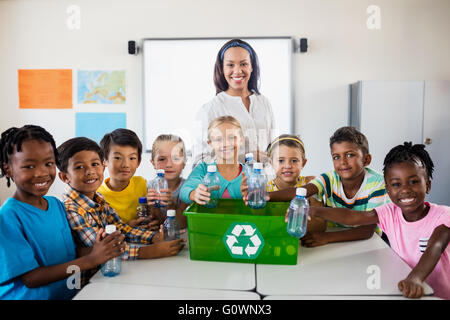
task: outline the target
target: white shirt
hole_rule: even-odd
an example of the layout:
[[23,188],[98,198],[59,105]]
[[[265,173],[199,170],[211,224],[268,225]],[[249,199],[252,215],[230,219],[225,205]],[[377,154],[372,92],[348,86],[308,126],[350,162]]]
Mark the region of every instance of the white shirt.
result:
[[275,123],[272,108],[268,99],[264,95],[253,94],[249,96],[250,102],[249,112],[243,102],[241,96],[231,96],[223,91],[215,96],[212,100],[202,106],[198,112],[195,120],[201,123],[201,132],[196,132],[196,145],[193,151],[194,159],[195,164],[203,157],[203,161],[208,161],[208,157],[204,156],[210,154],[212,150],[207,143],[207,132],[210,122],[220,116],[232,116],[240,122],[247,142],[241,146],[240,152],[240,156],[250,151],[252,152],[257,150],[265,152],[268,145],[272,140],[275,128]]

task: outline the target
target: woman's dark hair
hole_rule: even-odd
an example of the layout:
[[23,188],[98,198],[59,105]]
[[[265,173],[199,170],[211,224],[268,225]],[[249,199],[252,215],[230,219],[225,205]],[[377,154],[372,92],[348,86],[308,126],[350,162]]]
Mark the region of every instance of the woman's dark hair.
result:
[[386,170],[390,168],[394,164],[405,162],[410,162],[425,167],[426,172],[428,177],[432,180],[432,174],[434,170],[434,164],[429,154],[425,149],[425,145],[419,144],[412,145],[412,142],[404,142],[404,145],[399,145],[391,149],[386,156],[384,160],[383,174],[386,175]]
[[364,134],[360,133],[356,128],[349,126],[345,127],[342,127],[335,131],[333,135],[330,138],[330,149],[334,143],[349,142],[354,144],[362,151],[363,155],[369,154],[369,148],[368,141]]
[[216,89],[216,94],[227,90],[229,86],[224,76],[223,71],[223,55],[225,51],[231,47],[241,47],[249,51],[251,63],[253,71],[248,82],[248,87],[249,91],[260,94],[258,87],[259,87],[259,80],[260,74],[258,58],[256,53],[250,45],[246,42],[242,40],[238,39],[232,39],[223,45],[219,51],[216,60],[214,70],[214,82]]
[[70,158],[74,156],[77,153],[83,151],[91,151],[96,152],[99,156],[100,160],[103,161],[103,153],[101,149],[98,144],[94,141],[88,138],[84,137],[77,137],[68,140],[62,144],[57,148],[59,156],[59,161],[57,162],[58,168],[61,172],[67,173],[68,163]]
[[[0,178],[6,175],[5,169],[5,165],[9,163],[9,156],[13,154],[14,151],[21,152],[22,143],[27,140],[42,140],[46,142],[50,143],[54,151],[55,162],[58,166],[58,153],[55,142],[52,135],[43,128],[39,126],[33,125],[26,125],[20,128],[12,127],[1,134],[0,143]],[[10,179],[11,178],[7,177],[7,186],[10,187]]]
[[141,161],[142,151],[142,144],[140,140],[134,131],[128,129],[120,128],[109,133],[105,134],[100,143],[101,149],[102,149],[104,158],[108,160],[110,149],[111,149],[111,145],[130,146],[138,150],[138,158],[139,162]]

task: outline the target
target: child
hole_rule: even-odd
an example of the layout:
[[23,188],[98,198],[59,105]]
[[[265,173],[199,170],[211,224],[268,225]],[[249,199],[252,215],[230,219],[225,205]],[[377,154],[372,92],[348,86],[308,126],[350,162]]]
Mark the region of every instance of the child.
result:
[[[301,187],[305,185],[315,178],[314,176],[300,176],[301,172],[307,161],[305,154],[304,144],[298,136],[286,134],[283,134],[275,139],[267,148],[267,153],[269,156],[269,160],[276,174],[276,178],[267,182],[267,191],[272,192],[291,187]],[[315,231],[326,231],[326,222],[322,219],[316,218],[308,222],[308,233]],[[311,206],[323,206],[323,204],[312,197],[308,199]]]
[[425,196],[429,193],[434,165],[423,145],[413,145],[405,142],[404,145],[395,146],[386,156],[383,169],[387,192],[392,202],[376,208],[368,212],[358,212],[343,208],[336,209],[322,208],[311,208],[311,216],[317,216],[350,225],[360,225],[377,223],[388,236],[392,249],[413,269],[407,277],[398,284],[399,289],[405,297],[416,298],[423,296],[424,292],[422,284],[426,280],[433,289],[436,296],[445,299],[450,299],[450,249],[448,245],[450,238],[450,207],[425,202]]
[[187,208],[182,204],[179,195],[182,186],[185,180],[180,176],[186,164],[186,159],[185,146],[183,140],[178,136],[170,134],[164,134],[158,136],[155,140],[152,146],[152,155],[151,162],[155,169],[156,170],[161,169],[165,169],[165,177],[168,182],[168,192],[158,196],[156,192],[153,188],[149,187],[147,197],[148,203],[152,206],[155,202],[155,200],[161,200],[162,204],[167,205],[169,209],[175,209],[177,212],[177,219],[182,230],[186,228],[187,224],[186,218],[183,214],[183,209]]
[[[0,162],[1,176],[6,176],[8,188],[11,180],[16,184],[16,190],[12,198],[8,198],[0,210],[0,299],[71,299],[77,291],[69,289],[65,279],[72,275],[68,268],[75,265],[81,270],[88,270],[121,254],[123,237],[118,232],[103,240],[96,236],[93,248],[87,255],[77,259],[75,247],[65,213],[64,205],[57,199],[46,195],[56,176],[57,150],[52,136],[44,129],[38,126],[28,125],[19,128],[11,128],[2,133],[0,141]],[[104,233],[102,228],[98,234]]]
[[267,153],[270,158],[270,163],[275,171],[276,175],[276,178],[268,182],[267,187],[268,192],[276,191],[290,187],[300,187],[306,184],[316,177],[312,176],[300,176],[301,171],[305,165],[307,161],[305,157],[305,152],[304,145],[300,138],[294,135],[283,134],[275,139],[267,148]]
[[130,130],[121,128],[113,131],[105,135],[100,142],[105,161],[110,177],[106,179],[97,191],[102,194],[107,203],[112,207],[123,221],[131,226],[136,226],[145,227],[140,225],[145,218],[137,218],[137,210],[139,197],[146,197],[147,191],[146,180],[142,177],[134,175],[141,162],[142,150],[142,146],[141,142],[135,133]]
[[[162,230],[158,233],[125,224],[117,214],[97,191],[103,181],[104,168],[103,163],[103,154],[97,143],[87,138],[81,137],[68,140],[58,147],[59,157],[59,178],[67,184],[66,192],[63,197],[69,223],[75,235],[79,245],[83,247],[91,247],[100,228],[104,228],[108,224],[115,224],[118,230],[124,234],[126,241],[143,244],[154,244],[142,247],[131,244],[126,244],[122,259],[136,259],[155,258],[175,255],[182,249],[184,245],[181,239],[164,242]],[[83,276],[88,277],[98,270],[94,269],[88,274]]]
[[[241,198],[240,186],[241,182],[241,174],[244,166],[238,162],[238,152],[243,140],[243,133],[242,128],[238,121],[233,117],[229,116],[222,116],[212,121],[208,128],[208,143],[213,150],[216,160],[215,162],[220,180],[220,192],[221,198]],[[193,170],[183,185],[180,192],[180,197],[182,201],[189,204],[193,201],[201,205],[206,204],[210,199],[210,194],[207,190],[206,186],[202,184],[203,179],[207,172],[207,164],[201,161]]]
[[[367,167],[371,161],[371,156],[369,152],[368,142],[365,136],[353,127],[341,127],[330,137],[330,147],[334,170],[320,175],[304,186],[307,190],[307,196],[316,195],[316,199],[320,201],[324,200],[324,204],[329,207],[342,207],[364,211],[368,211],[389,201],[386,193],[383,176],[379,173]],[[311,232],[302,239],[302,245],[309,247],[313,247],[335,242],[358,240],[370,238],[376,228],[376,224],[360,226],[346,230],[333,232]],[[271,192],[269,196],[272,201],[288,201],[295,197],[295,188],[288,188],[280,191]],[[246,192],[246,185],[242,184],[242,193]]]

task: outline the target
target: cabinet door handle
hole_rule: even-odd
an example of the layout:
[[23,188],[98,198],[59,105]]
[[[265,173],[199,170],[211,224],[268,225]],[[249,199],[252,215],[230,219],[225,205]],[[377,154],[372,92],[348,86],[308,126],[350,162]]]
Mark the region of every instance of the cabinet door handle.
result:
[[426,138],[424,143],[427,145],[433,144],[432,143],[432,139],[430,138]]

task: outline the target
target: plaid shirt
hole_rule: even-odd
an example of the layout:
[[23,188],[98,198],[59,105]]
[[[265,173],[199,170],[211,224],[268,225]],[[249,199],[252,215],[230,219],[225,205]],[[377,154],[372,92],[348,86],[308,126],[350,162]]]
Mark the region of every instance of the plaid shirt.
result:
[[[101,194],[97,193],[94,196],[94,201],[67,185],[66,191],[63,195],[63,201],[65,205],[67,218],[77,243],[83,247],[90,247],[94,245],[95,240],[100,228],[104,229],[107,224],[114,224],[121,233],[125,235],[125,241],[143,244],[150,244],[155,233],[151,231],[129,226],[123,222],[114,209],[110,207]],[[139,246],[126,243],[122,259],[127,260],[133,260],[138,258]],[[97,268],[82,274],[82,278],[89,278],[100,268]]]

